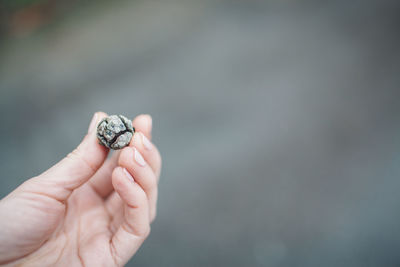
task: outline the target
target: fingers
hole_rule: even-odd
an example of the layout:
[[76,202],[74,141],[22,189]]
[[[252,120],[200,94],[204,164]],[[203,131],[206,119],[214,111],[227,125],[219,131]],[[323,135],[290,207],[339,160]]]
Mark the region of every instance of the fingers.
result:
[[68,198],[72,191],[80,186],[88,180],[98,170],[105,160],[109,150],[99,144],[96,135],[96,128],[97,124],[102,118],[106,117],[106,114],[102,112],[96,112],[93,117],[88,130],[88,133],[79,146],[62,160],[44,173],[37,177],[30,179],[25,183],[24,188],[44,194],[63,202]]
[[141,132],[136,132],[133,137],[131,142],[130,145],[136,147],[139,151],[145,160],[150,166],[154,172],[156,176],[158,181],[160,175],[161,169],[161,157],[159,152],[156,146],[154,146],[146,136]]
[[[97,194],[104,198],[108,196],[114,190],[112,185],[111,178],[112,172],[116,166],[117,168],[120,151],[116,151],[103,165],[90,180],[89,183]],[[146,133],[148,139],[151,136],[152,120],[149,115],[138,115],[133,121],[133,125],[136,131]]]
[[[157,191],[157,180],[159,176],[161,167],[161,157],[156,147],[150,142],[151,134],[151,117],[147,115],[140,115],[133,121],[136,131],[129,147],[124,148],[119,155],[118,166],[112,174],[112,183],[116,193],[111,194],[106,201],[106,208],[113,217],[111,225],[111,232],[115,232],[110,244],[110,250],[117,265],[121,265],[125,264],[141,245],[148,235],[150,230],[150,222],[154,219],[156,211]],[[124,213],[121,212],[121,207],[124,207]]]
[[143,189],[147,196],[149,203],[149,213],[151,222],[154,218],[156,213],[157,191],[157,179],[154,172],[149,165],[144,159],[140,152],[134,147],[125,147],[121,152],[119,160],[119,165],[127,170],[134,178],[136,183],[138,183]]
[[115,190],[125,205],[124,216],[122,223],[112,238],[110,244],[110,251],[117,266],[121,266],[125,264],[138,249],[149,234],[150,232],[149,211],[147,198],[145,193],[141,187],[137,184],[127,170],[121,167],[117,167],[113,172],[112,177],[112,183]]

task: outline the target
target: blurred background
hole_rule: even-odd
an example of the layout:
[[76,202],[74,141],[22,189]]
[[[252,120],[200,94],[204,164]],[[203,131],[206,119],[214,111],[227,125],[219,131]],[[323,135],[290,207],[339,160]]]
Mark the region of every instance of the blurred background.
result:
[[131,118],[140,113],[153,114],[154,140],[162,152],[164,165],[160,182],[159,211],[150,236],[128,266],[400,266],[400,260],[400,15],[400,1],[340,1],[248,0],[238,1],[118,0],[114,1],[0,0],[0,11],[0,192],[2,197],[28,178],[40,173],[58,161],[75,147],[84,135],[93,112],[102,110],[110,114],[124,114]]

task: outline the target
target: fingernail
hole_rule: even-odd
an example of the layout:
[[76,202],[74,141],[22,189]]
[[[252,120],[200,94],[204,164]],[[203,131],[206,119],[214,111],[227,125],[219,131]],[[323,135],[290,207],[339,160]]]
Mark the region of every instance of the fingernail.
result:
[[134,149],[134,157],[136,162],[141,166],[145,166],[146,164],[145,160],[144,159],[140,153],[135,147]]
[[140,134],[142,138],[142,142],[145,148],[150,151],[152,149],[152,145],[151,143],[146,136],[142,133],[140,133]]
[[128,172],[126,168],[122,168],[124,173],[125,173],[125,175],[129,180],[134,181],[134,179],[130,173]]
[[88,133],[94,132],[93,131],[94,129],[96,124],[98,115],[97,112],[96,112],[93,116],[88,128]]

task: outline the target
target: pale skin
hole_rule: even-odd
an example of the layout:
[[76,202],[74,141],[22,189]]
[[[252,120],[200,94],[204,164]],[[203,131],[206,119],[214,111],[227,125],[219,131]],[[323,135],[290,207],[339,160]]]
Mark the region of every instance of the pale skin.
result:
[[161,168],[161,157],[155,145],[151,143],[152,121],[150,115],[141,115],[132,120],[136,131],[129,145],[107,158],[108,149],[99,144],[96,135],[97,122],[108,115],[98,111],[93,117],[87,134],[79,146],[53,167],[38,176],[29,179],[0,201],[0,265],[11,266],[123,266],[137,251],[150,232],[150,224],[156,216],[157,186]]

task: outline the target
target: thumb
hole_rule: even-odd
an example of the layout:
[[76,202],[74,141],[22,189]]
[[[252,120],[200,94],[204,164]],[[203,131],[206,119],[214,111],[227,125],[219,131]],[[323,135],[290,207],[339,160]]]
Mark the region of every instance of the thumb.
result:
[[88,130],[88,134],[84,138],[77,148],[70,153],[63,159],[51,168],[42,174],[29,180],[24,185],[25,189],[52,197],[62,202],[64,202],[69,197],[73,190],[79,187],[87,181],[101,166],[107,157],[108,149],[101,145],[99,143],[96,136],[96,128],[99,121],[108,115],[102,112],[96,112],[93,117]]

